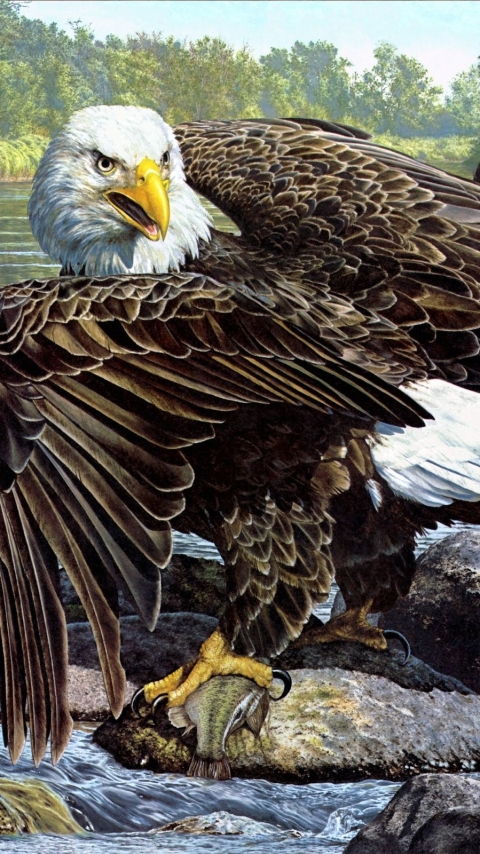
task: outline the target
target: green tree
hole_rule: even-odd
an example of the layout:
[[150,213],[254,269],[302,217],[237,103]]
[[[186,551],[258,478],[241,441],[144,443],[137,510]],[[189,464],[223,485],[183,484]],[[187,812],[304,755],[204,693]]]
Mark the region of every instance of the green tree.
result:
[[449,112],[453,117],[458,128],[461,132],[478,136],[480,125],[480,61],[477,65],[473,65],[466,71],[458,74],[453,80],[451,86],[451,94],[446,99],[446,105]]
[[136,104],[155,108],[172,124],[185,120],[285,115],[327,118],[358,123],[376,132],[405,137],[439,131],[445,135],[459,130],[477,134],[480,121],[480,65],[456,76],[445,108],[440,101],[441,88],[434,86],[425,68],[416,60],[398,52],[394,46],[384,43],[377,46],[373,68],[351,78],[349,60],[340,56],[336,47],[327,41],[296,42],[290,50],[273,48],[258,63],[246,47],[238,51],[220,39],[207,37],[189,43],[159,34],[140,33],[124,40],[112,35],[100,42],[81,21],[72,22],[68,33],[53,24],[23,17],[21,0],[0,0],[0,138],[14,139],[31,134],[49,137],[62,125],[73,111],[90,104],[105,103]]
[[36,83],[34,72],[28,64],[22,61],[13,63],[2,59],[0,63],[0,139],[12,139],[31,132],[32,128],[32,106],[31,102],[32,90]]
[[39,133],[49,137],[83,101],[78,90],[82,89],[83,76],[78,73],[72,60],[72,48],[75,44],[76,37],[72,40],[54,24],[47,26],[41,21],[27,19],[20,15],[20,4],[0,0],[0,57],[2,62],[0,88],[0,132],[4,138],[12,138],[24,133]]
[[155,95],[157,108],[168,121],[174,124],[186,120],[198,120],[216,118],[232,118],[258,115],[262,83],[261,67],[246,48],[237,51],[220,39],[207,37],[193,42],[178,42],[172,38],[162,39],[160,35],[151,37],[141,33],[135,40],[129,40],[127,44],[130,49],[150,54],[155,60],[155,66],[149,86],[149,98]]
[[290,50],[273,48],[267,55],[261,57],[260,61],[264,69],[264,93],[262,104],[267,114],[274,115],[294,114],[298,116],[330,118],[340,120],[350,115],[351,85],[348,68],[352,65],[347,59],[338,56],[338,51],[333,44],[325,41],[307,43],[296,42]]
[[186,97],[183,102],[186,115],[193,119],[250,117],[258,114],[258,102],[261,91],[261,71],[257,62],[246,48],[236,51],[220,39],[205,37],[188,45],[184,72],[188,88],[183,87]]
[[138,39],[126,44],[116,37],[108,36],[106,40],[106,48],[104,58],[110,92],[104,103],[127,104],[150,107],[156,109],[158,104],[157,61],[154,53],[145,46],[138,44]]
[[60,54],[48,53],[36,63],[34,82],[31,87],[30,93],[34,106],[31,118],[31,131],[51,136],[60,129],[68,118],[75,110],[84,105],[83,99],[79,95],[77,84],[78,80],[71,66]]
[[375,63],[371,70],[367,71],[361,76],[355,75],[353,91],[354,95],[353,115],[356,120],[377,133],[393,133],[402,136],[412,136],[433,127],[442,110],[440,98],[442,88],[434,85],[425,67],[415,59],[399,53],[393,45],[383,42],[374,51]]
[[10,0],[0,0],[0,59],[7,60],[18,37],[20,32],[20,3],[15,3]]
[[69,38],[65,45],[63,57],[71,69],[73,86],[75,93],[76,109],[93,104],[104,103],[110,103],[112,94],[107,67],[105,46],[101,41],[96,41],[93,32],[79,21],[69,22],[73,30],[73,39]]

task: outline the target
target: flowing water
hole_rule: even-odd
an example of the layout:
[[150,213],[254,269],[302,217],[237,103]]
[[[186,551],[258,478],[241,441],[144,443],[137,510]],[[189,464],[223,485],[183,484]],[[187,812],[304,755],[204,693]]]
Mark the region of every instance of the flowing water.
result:
[[[74,817],[86,832],[85,836],[65,837],[40,836],[0,838],[0,851],[16,854],[107,854],[152,854],[156,852],[187,852],[191,854],[213,854],[217,852],[274,854],[279,848],[287,854],[340,854],[348,841],[362,825],[370,821],[384,808],[398,788],[397,784],[384,781],[369,781],[345,784],[282,785],[259,780],[252,781],[235,779],[223,782],[190,779],[176,775],[156,775],[148,771],[129,771],[116,764],[110,756],[92,742],[91,732],[76,730],[60,764],[53,768],[47,757],[36,770],[29,756],[28,747],[17,765],[12,769],[6,750],[0,749],[0,775],[12,778],[35,777],[47,783],[69,806]],[[45,278],[56,274],[59,269],[40,249],[29,230],[25,209],[31,186],[26,183],[0,184],[0,286],[32,278]],[[192,815],[211,815],[223,812],[223,823],[229,825],[234,834],[213,836],[173,833],[154,833],[160,825]],[[175,551],[210,557],[218,556],[210,543],[178,534],[175,540]],[[419,551],[449,531],[441,529],[419,542]],[[327,618],[334,592],[329,601],[316,612],[322,619]],[[232,224],[214,213],[217,226],[233,230]],[[244,834],[237,834],[240,824]]]
[[[151,854],[158,851],[198,854],[205,852],[224,852],[244,854],[252,850],[273,854],[280,842],[282,851],[301,854],[340,853],[359,827],[373,818],[387,804],[399,785],[383,781],[344,784],[282,785],[259,780],[252,781],[236,779],[223,782],[186,778],[180,775],[157,775],[148,771],[128,771],[117,764],[108,754],[92,743],[90,733],[75,731],[66,752],[55,768],[45,759],[36,770],[26,751],[13,770],[3,750],[0,756],[0,775],[18,779],[28,775],[44,781],[66,801],[75,819],[88,832],[85,837],[63,837],[39,836],[0,840],[0,852],[48,854],[52,851],[73,854],[117,854],[119,849],[126,854]],[[174,833],[155,834],[155,830],[166,823],[193,815],[209,815],[219,812],[226,813],[231,827],[242,826],[245,835],[205,836]]]

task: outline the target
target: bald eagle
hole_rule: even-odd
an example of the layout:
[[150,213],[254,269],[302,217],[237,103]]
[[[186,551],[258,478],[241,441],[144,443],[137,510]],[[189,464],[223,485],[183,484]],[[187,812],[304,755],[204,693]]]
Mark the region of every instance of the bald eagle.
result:
[[[445,408],[447,383],[456,383],[469,402],[478,381],[480,191],[476,186],[374,145],[360,133],[325,122],[294,120],[193,123],[172,130],[151,109],[101,106],[79,111],[50,145],[37,172],[29,208],[32,229],[44,250],[63,265],[60,278],[16,284],[4,290],[0,326],[1,391],[0,440],[0,693],[3,733],[14,761],[23,748],[28,715],[34,760],[39,762],[49,737],[54,762],[67,744],[71,726],[66,693],[67,655],[65,621],[55,582],[59,561],[70,576],[92,624],[111,708],[119,715],[124,695],[116,604],[116,586],[129,588],[144,623],[153,628],[160,606],[160,573],[171,554],[171,527],[205,536],[216,544],[225,561],[228,600],[218,630],[205,642],[196,661],[143,690],[147,702],[166,692],[172,706],[213,673],[242,673],[268,686],[272,668],[252,658],[273,656],[301,634],[314,604],[326,596],[335,569],[347,602],[348,614],[313,634],[319,641],[351,636],[382,649],[386,639],[365,621],[368,608],[383,606],[408,588],[413,570],[413,535],[425,524],[477,514],[476,452],[468,436],[456,436],[454,416],[465,399],[453,397]],[[240,237],[215,232],[194,191],[216,203],[239,226]],[[421,445],[434,409],[439,465]],[[457,441],[457,457],[444,449]]]

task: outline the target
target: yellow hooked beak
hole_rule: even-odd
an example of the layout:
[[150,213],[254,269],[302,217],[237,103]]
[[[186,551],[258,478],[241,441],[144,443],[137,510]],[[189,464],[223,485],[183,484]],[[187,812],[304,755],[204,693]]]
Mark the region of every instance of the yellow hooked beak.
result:
[[135,173],[135,185],[130,188],[113,188],[105,192],[104,196],[115,209],[122,215],[125,220],[138,229],[149,239],[155,241],[159,240],[161,235],[165,240],[170,218],[170,209],[168,195],[169,180],[163,180],[160,168],[152,159],[144,158],[137,167]]

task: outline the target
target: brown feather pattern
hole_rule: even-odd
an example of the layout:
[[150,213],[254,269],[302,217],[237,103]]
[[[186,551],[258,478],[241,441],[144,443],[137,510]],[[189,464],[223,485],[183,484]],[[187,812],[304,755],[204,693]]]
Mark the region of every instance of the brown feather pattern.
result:
[[[28,709],[35,762],[39,760],[49,735],[56,760],[67,742],[71,727],[66,696],[66,632],[54,580],[59,561],[66,568],[92,624],[112,710],[120,713],[125,680],[119,658],[119,629],[111,594],[111,582],[128,586],[145,621],[153,627],[160,603],[160,574],[171,554],[171,525],[215,541],[225,560],[229,596],[221,626],[236,650],[266,656],[277,653],[301,632],[314,604],[327,596],[334,569],[350,604],[372,594],[380,608],[407,589],[413,572],[413,539],[420,526],[432,523],[431,509],[412,511],[392,495],[379,514],[367,500],[365,481],[374,471],[368,444],[376,420],[420,426],[428,415],[404,393],[403,382],[437,376],[475,389],[480,381],[480,225],[480,187],[378,146],[353,129],[315,120],[260,120],[236,122],[199,122],[177,128],[189,183],[237,222],[241,237],[216,232],[182,272],[147,276],[69,277],[23,283],[4,289],[0,325],[0,489],[0,577],[1,695],[4,737],[15,760],[22,750]],[[444,520],[469,515],[460,501],[436,514]]]

